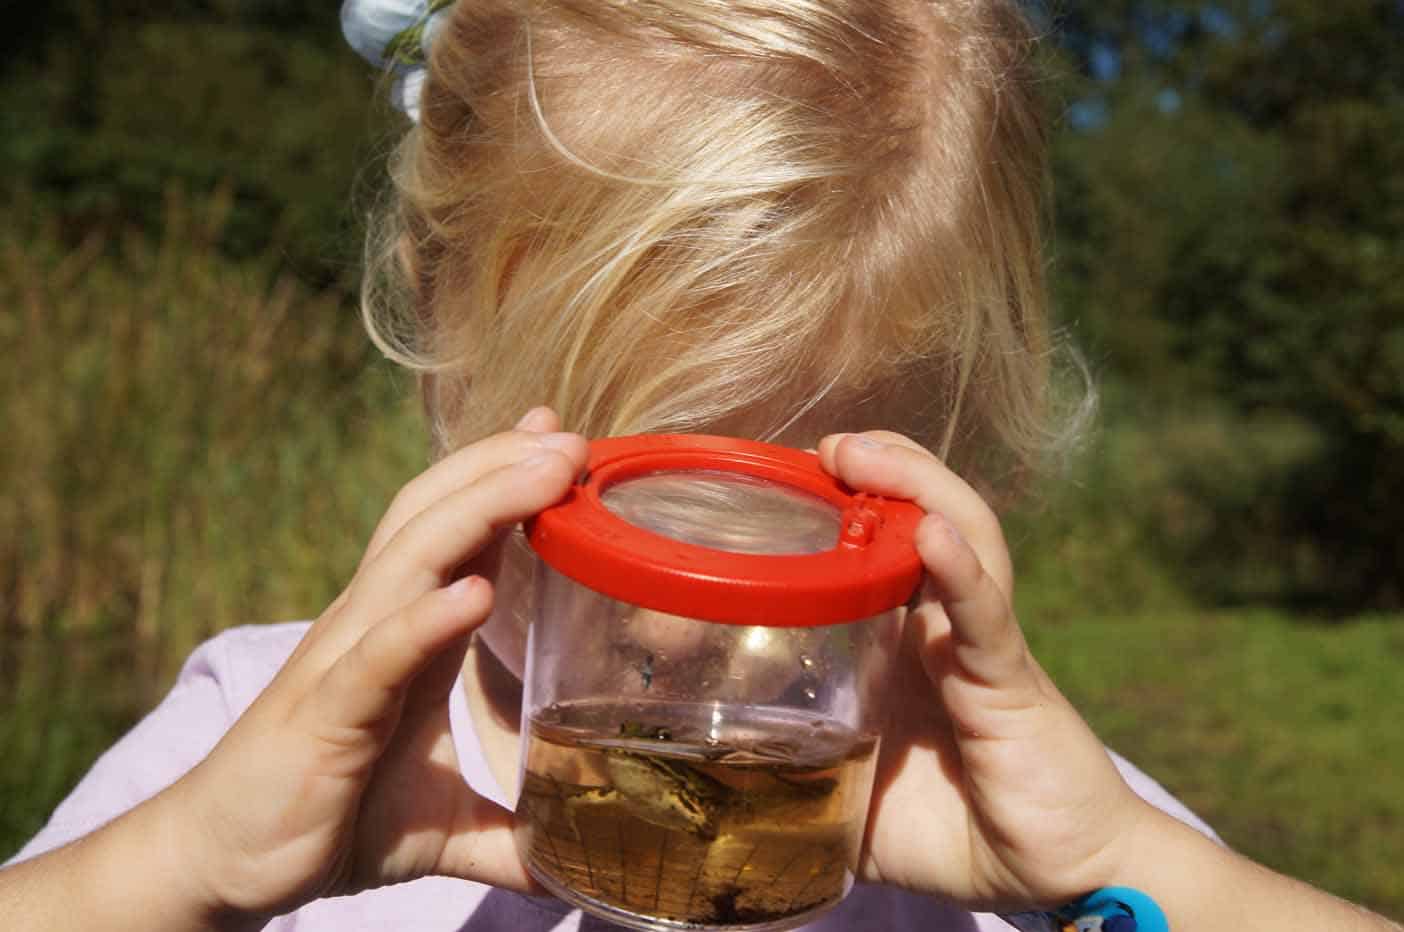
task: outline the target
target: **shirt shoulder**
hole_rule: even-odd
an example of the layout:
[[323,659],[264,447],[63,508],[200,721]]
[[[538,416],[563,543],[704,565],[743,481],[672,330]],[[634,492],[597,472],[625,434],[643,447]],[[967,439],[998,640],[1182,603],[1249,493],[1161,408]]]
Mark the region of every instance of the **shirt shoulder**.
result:
[[205,642],[193,652],[184,665],[172,690],[172,695],[184,683],[206,679],[218,689],[222,701],[231,714],[230,723],[238,718],[268,685],[287,660],[311,625],[309,621],[243,626],[229,629]]
[[41,832],[20,850],[12,860],[24,860],[56,848],[90,832],[168,787],[203,759],[276,674],[309,626],[306,622],[233,628],[198,646],[185,663],[164,700],[97,760],[70,795],[58,806]]

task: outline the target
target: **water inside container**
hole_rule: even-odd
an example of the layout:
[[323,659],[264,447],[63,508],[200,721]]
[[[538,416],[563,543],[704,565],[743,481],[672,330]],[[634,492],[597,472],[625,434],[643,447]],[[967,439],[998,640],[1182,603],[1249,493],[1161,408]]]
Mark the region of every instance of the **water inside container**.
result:
[[656,473],[616,483],[605,490],[601,501],[613,514],[634,525],[672,539],[717,550],[745,554],[813,554],[835,548],[840,530],[840,509],[807,492],[759,478],[717,471],[689,470]]

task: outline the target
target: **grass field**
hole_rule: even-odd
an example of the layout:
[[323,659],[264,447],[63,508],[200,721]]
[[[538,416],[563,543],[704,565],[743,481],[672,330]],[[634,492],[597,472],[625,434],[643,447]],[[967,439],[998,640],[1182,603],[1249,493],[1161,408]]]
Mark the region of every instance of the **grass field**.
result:
[[1103,618],[1045,626],[1025,620],[1034,650],[1107,743],[1135,761],[1213,825],[1229,844],[1269,865],[1398,918],[1404,918],[1404,706],[1404,619],[1382,617],[1326,627],[1268,612],[1189,613]]
[[[16,850],[107,745],[159,698],[192,645],[228,625],[314,616],[338,590],[392,492],[424,464],[425,440],[405,383],[371,360],[353,307],[274,274],[271,262],[224,260],[214,246],[227,203],[170,201],[165,239],[63,245],[51,232],[15,219],[0,227],[0,342],[13,349],[0,371],[0,422],[7,432],[0,460],[0,860]],[[1204,612],[1171,592],[1113,612],[1129,593],[1164,589],[1175,573],[1139,560],[1134,526],[1115,520],[1133,491],[1100,497],[1105,515],[1080,524],[1053,514],[1017,530],[1028,586],[1020,601],[1030,638],[1041,658],[1106,739],[1206,817],[1231,844],[1276,867],[1400,918],[1404,915],[1404,617],[1324,626],[1266,611]]]

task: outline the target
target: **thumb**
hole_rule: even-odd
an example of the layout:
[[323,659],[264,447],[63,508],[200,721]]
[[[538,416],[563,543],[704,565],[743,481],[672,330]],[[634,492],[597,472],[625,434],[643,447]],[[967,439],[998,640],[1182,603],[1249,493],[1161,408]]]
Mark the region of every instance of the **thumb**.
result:
[[[916,545],[928,572],[927,587],[934,601],[917,608],[917,636],[927,635],[918,650],[951,724],[980,838],[1007,873],[991,875],[1027,902],[1061,902],[1082,888],[1083,877],[1094,877],[1123,852],[1126,829],[1137,817],[1136,799],[1098,738],[1033,657],[1006,596],[953,526],[937,515],[928,515],[918,527]],[[926,616],[932,611],[945,614],[946,634]]]
[[515,818],[513,813],[490,800],[475,793],[464,784],[460,804],[450,832],[435,870],[437,874],[471,880],[524,893],[540,895],[546,892],[527,871],[518,852],[514,836]]

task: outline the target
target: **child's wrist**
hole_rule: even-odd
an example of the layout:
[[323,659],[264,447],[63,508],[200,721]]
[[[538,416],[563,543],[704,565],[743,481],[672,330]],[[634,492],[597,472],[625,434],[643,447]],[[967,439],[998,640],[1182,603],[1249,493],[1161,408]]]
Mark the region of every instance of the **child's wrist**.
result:
[[[1160,899],[1180,888],[1174,880],[1175,859],[1185,855],[1186,832],[1209,841],[1133,793],[1126,805],[1109,808],[1100,827],[1109,831],[1111,840],[1093,861],[1070,867],[1058,886],[1062,889],[1045,891],[1037,905],[1015,914],[1004,914],[1007,921],[1024,932],[1061,932],[1066,929],[1103,928],[1156,932],[1167,932],[1169,925]],[[1100,915],[1102,922],[1099,927],[1091,917]],[[1109,924],[1107,920],[1119,917],[1120,921]]]
[[214,932],[251,932],[262,927],[272,917],[252,914],[239,908],[221,894],[220,867],[210,856],[207,845],[210,839],[199,819],[192,817],[186,781],[180,781],[148,802],[149,834],[160,841],[161,876],[168,878],[170,903],[174,911],[189,919],[192,928]]
[[242,932],[260,927],[249,917],[238,916],[212,900],[188,854],[185,839],[191,834],[188,822],[185,826],[166,792],[148,800],[58,852],[69,889],[64,908],[76,927],[107,928],[141,928],[154,932]]
[[1051,913],[1075,902],[1095,890],[1119,887],[1139,888],[1156,869],[1155,853],[1162,843],[1158,837],[1163,828],[1162,817],[1169,818],[1160,810],[1146,801],[1123,783],[1119,793],[1108,792],[1104,806],[1085,830],[1088,842],[1095,845],[1093,855],[1082,861],[1067,864],[1057,874],[1052,887],[1039,890],[1036,910]]
[[1151,804],[1142,802],[1137,818],[1131,823],[1122,861],[1106,877],[1101,886],[1109,888],[1121,887],[1139,891],[1154,902],[1163,913],[1163,920],[1170,929],[1212,928],[1214,913],[1213,902],[1217,894],[1212,892],[1214,883],[1227,866],[1223,861],[1230,853],[1212,838]]

